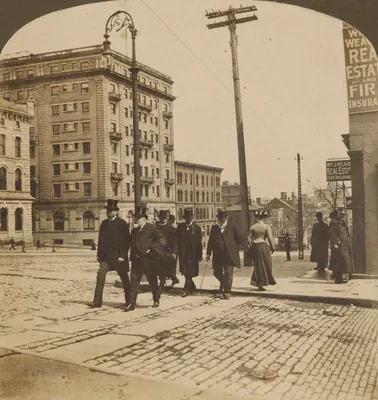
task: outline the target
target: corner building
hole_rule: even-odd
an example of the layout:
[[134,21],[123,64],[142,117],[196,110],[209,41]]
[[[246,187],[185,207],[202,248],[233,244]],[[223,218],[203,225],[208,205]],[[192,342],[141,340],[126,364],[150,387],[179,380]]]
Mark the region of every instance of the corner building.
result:
[[176,195],[177,201],[176,206],[177,218],[177,222],[182,222],[183,210],[187,207],[192,207],[194,211],[194,219],[199,226],[201,226],[204,243],[206,247],[211,227],[216,220],[216,212],[218,208],[222,207],[221,196],[221,178],[222,168],[180,161],[175,161],[177,194]]
[[19,105],[0,99],[0,244],[7,244],[12,236],[17,243],[24,240],[27,245],[33,243],[32,232],[32,203],[33,199],[30,193],[30,169],[29,146],[29,129],[34,110],[33,104]]
[[[35,140],[31,144],[30,154],[31,158],[32,194],[35,198],[32,217],[34,234],[43,241],[50,242],[54,239],[57,244],[90,244],[92,240],[96,241],[100,222],[106,217],[104,206],[107,198],[118,199],[122,217],[130,222],[134,209],[133,122],[131,68],[131,59],[115,51],[103,56],[103,46],[96,46],[42,54],[8,58],[2,61],[0,71],[0,91],[3,99],[21,103],[32,98],[36,105],[36,114],[30,129]],[[175,210],[174,145],[172,104],[175,98],[171,93],[173,81],[169,77],[142,64],[138,64],[140,71],[138,75],[139,125],[141,137],[141,178],[142,200],[148,204],[152,216],[154,207]]]

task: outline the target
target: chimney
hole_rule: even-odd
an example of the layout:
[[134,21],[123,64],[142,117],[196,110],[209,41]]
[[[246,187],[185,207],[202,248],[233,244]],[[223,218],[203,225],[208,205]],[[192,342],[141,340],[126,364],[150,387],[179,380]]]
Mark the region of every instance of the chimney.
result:
[[281,192],[281,200],[285,201],[286,203],[287,199],[287,193],[285,192]]

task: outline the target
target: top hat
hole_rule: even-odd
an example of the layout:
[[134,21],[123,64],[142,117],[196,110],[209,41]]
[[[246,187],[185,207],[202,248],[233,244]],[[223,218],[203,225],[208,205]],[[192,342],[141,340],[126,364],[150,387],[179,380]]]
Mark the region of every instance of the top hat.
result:
[[104,207],[109,211],[113,211],[111,210],[119,211],[118,202],[118,200],[108,199],[107,200],[107,205]]
[[254,212],[255,217],[260,218],[258,219],[262,219],[269,218],[271,214],[271,210],[258,210]]
[[143,218],[148,218],[147,213],[147,207],[144,205],[140,206],[136,206],[135,213],[135,218],[140,219],[138,218],[145,217]]
[[167,219],[169,216],[169,210],[159,210],[158,214],[157,212],[157,217],[160,219]]
[[219,220],[225,220],[227,217],[227,211],[220,208],[217,211],[216,219],[217,218]]
[[192,218],[193,216],[193,208],[189,207],[185,208],[184,207],[183,216],[185,218]]

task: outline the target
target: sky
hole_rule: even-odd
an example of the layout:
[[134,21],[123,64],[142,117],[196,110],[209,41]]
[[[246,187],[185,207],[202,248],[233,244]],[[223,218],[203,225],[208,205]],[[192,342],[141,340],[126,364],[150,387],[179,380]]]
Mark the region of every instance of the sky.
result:
[[[346,83],[341,21],[307,9],[262,1],[243,1],[242,6],[256,5],[258,21],[237,25],[238,47],[248,181],[252,197],[277,197],[282,192],[297,191],[297,164],[295,160],[297,153],[301,154],[303,193],[309,193],[314,186],[325,186],[325,162],[327,158],[348,157],[340,136],[349,132]],[[138,32],[137,45],[137,60],[172,77],[174,81],[173,93],[177,98],[174,104],[175,159],[223,167],[222,180],[239,182],[238,157],[229,30],[225,28],[209,30],[206,26],[209,22],[205,15],[205,11],[225,9],[230,6],[239,7],[241,3],[229,0],[119,0],[68,9],[47,15],[26,25],[12,37],[2,51],[2,55],[25,51],[37,53],[94,45],[102,43],[106,20],[116,10],[125,10],[132,15]],[[131,56],[131,43],[119,33],[111,33],[111,48]]]

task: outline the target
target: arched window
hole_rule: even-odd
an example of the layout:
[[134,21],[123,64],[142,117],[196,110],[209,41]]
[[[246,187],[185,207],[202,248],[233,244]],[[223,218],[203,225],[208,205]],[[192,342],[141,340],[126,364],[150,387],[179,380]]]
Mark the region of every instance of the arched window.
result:
[[193,202],[193,191],[191,191],[190,194],[190,202]]
[[210,182],[211,180],[211,186],[213,186],[214,181],[213,183],[213,178],[212,176]]
[[15,212],[15,230],[18,231],[22,231],[23,227],[23,211],[21,208],[17,208]]
[[18,191],[22,191],[22,173],[21,169],[17,168],[15,172],[15,190]]
[[207,207],[206,212],[206,218],[209,219],[209,210]]
[[214,195],[215,194],[211,193],[211,202],[214,202]]
[[177,183],[180,183],[180,174],[181,173],[177,172]]
[[203,176],[202,174],[201,179],[202,186],[204,186],[204,174]]
[[185,202],[188,202],[188,192],[189,191],[185,190]]
[[187,183],[187,173],[185,173],[184,177],[184,181],[186,185]]
[[212,207],[211,212],[211,217],[213,220],[214,216],[214,210]]
[[3,168],[0,168],[0,190],[6,190],[7,188],[7,171],[5,167],[1,167]]
[[197,173],[196,178],[196,184],[198,187],[199,183],[199,177]]
[[206,193],[202,192],[202,202],[205,202],[205,194]]
[[16,129],[20,129],[20,122],[18,121],[16,121],[16,125],[15,123],[16,127]]
[[15,140],[15,157],[16,157],[20,158],[21,156],[21,139],[20,137],[16,137]]
[[206,186],[209,186],[209,178],[210,177],[206,176]]
[[0,120],[0,126],[5,126],[5,120],[6,119],[2,118]]
[[0,156],[5,155],[6,155],[6,136],[3,134],[1,134],[0,137]]
[[59,211],[55,213],[53,218],[54,222],[54,231],[64,231],[64,213],[60,211]]
[[0,211],[0,231],[7,231],[8,229],[8,210],[5,208],[1,208]]
[[206,196],[206,202],[209,202],[209,194],[207,191]]
[[190,183],[192,186],[193,182],[193,178],[191,173],[190,175]]
[[196,201],[199,202],[199,193],[197,190],[196,195]]
[[95,228],[95,219],[94,214],[90,211],[86,211],[83,215],[83,229],[86,230],[94,230]]

